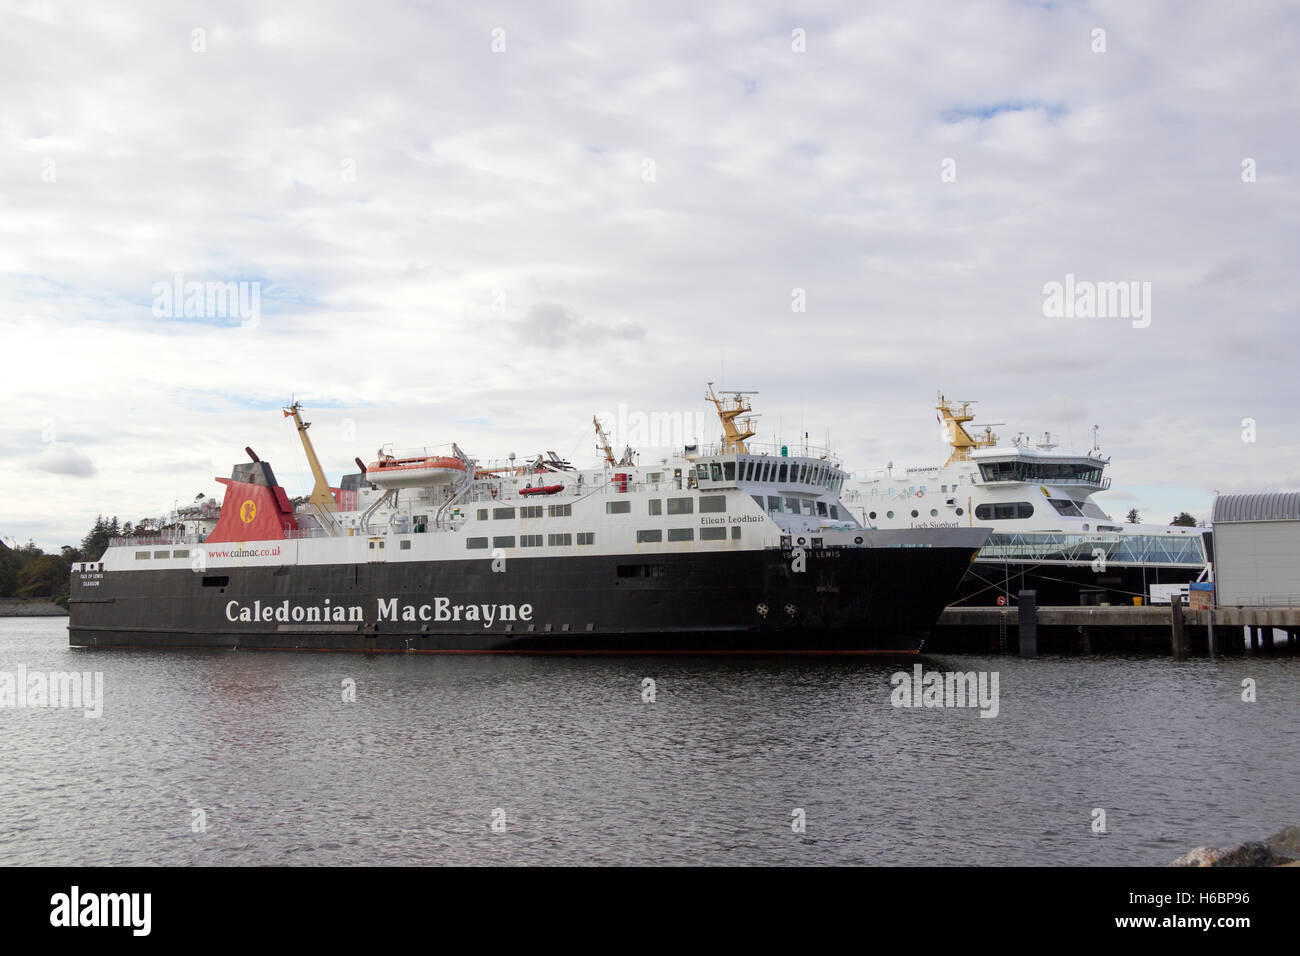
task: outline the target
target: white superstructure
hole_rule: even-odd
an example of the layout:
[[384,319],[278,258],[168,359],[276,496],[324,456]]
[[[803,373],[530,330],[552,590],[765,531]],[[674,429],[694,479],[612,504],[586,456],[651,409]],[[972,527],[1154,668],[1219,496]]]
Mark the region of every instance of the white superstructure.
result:
[[1060,451],[1047,433],[1037,443],[1022,435],[1004,446],[988,427],[974,437],[964,427],[975,417],[968,402],[946,401],[941,394],[936,407],[947,433],[952,452],[944,465],[903,468],[890,466],[849,482],[843,500],[865,527],[887,529],[963,527],[985,527],[994,533],[981,553],[980,560],[1044,560],[1066,562],[1104,560],[1117,564],[1206,565],[1203,528],[1125,522],[1112,518],[1092,497],[1110,487],[1110,479],[1103,474],[1111,459],[1102,456],[1094,438],[1094,447],[1082,455]]

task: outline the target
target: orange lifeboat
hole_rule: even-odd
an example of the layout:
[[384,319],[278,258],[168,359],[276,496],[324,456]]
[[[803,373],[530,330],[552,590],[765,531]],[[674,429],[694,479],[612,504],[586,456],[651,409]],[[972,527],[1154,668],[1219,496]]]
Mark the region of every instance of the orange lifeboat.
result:
[[381,488],[408,488],[444,485],[460,481],[465,476],[466,466],[461,459],[449,456],[435,456],[400,458],[389,455],[382,455],[379,459],[368,466],[365,475],[367,481]]
[[519,490],[519,494],[524,496],[539,495],[549,495],[558,493],[564,489],[564,484],[556,484],[543,486],[527,487]]

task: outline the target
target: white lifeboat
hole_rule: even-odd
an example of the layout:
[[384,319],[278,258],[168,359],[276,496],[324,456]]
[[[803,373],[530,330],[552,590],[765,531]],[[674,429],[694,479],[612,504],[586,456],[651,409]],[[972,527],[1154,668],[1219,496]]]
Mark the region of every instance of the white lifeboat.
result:
[[465,476],[466,466],[461,459],[449,456],[432,456],[405,458],[398,458],[391,455],[381,455],[379,459],[368,466],[365,475],[365,480],[381,488],[407,488],[437,486],[458,482]]

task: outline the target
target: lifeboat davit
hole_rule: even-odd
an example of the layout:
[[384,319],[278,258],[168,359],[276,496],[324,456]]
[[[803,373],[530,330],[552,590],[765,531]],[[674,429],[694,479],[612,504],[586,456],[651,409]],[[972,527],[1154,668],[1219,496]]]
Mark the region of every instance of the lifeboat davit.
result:
[[555,484],[542,486],[528,487],[519,490],[519,495],[549,495],[557,493],[563,490],[565,486],[562,484]]
[[402,458],[385,455],[368,466],[365,475],[365,480],[381,488],[402,488],[425,487],[450,484],[461,480],[465,476],[466,466],[461,459],[448,456],[437,456]]

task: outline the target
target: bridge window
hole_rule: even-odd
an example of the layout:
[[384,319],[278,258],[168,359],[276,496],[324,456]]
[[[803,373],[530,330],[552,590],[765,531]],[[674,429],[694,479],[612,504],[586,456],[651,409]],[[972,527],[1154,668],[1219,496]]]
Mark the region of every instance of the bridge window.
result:
[[728,481],[734,481],[736,477],[736,463],[732,461],[728,461],[723,463],[723,471],[724,479]]
[[975,517],[981,520],[1018,520],[1030,518],[1034,512],[1033,504],[1027,502],[1014,502],[1010,503],[982,504],[975,508]]
[[1009,481],[1042,482],[1064,481],[1101,484],[1102,466],[1083,462],[1062,462],[1026,461],[1017,459],[1008,461],[982,462],[979,467],[983,481]]

